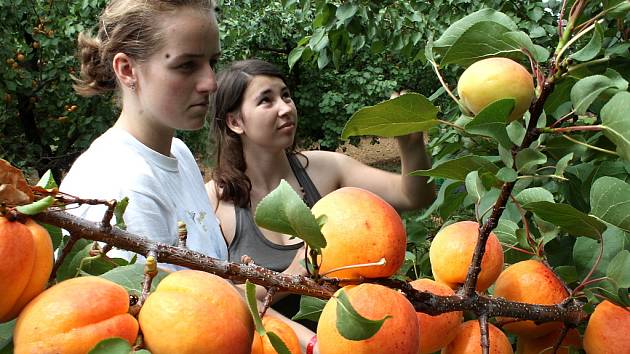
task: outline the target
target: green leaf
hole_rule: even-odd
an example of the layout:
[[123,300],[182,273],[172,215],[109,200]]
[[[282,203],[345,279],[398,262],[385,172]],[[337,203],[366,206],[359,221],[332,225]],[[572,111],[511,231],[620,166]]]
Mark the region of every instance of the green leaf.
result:
[[337,305],[336,309],[337,319],[336,325],[337,329],[342,336],[347,339],[356,341],[363,340],[370,338],[378,332],[386,319],[393,317],[389,315],[380,320],[370,320],[360,315],[352,306],[343,288],[341,289],[334,298],[328,301],[337,301]]
[[336,16],[339,21],[345,21],[352,18],[356,13],[358,8],[356,4],[349,3],[345,3],[338,7],[336,11]]
[[591,204],[591,214],[606,222],[616,226],[625,231],[630,232],[630,184],[616,178],[606,176],[598,179],[594,182],[591,188],[590,200]]
[[543,188],[539,187],[529,188],[524,190],[517,194],[515,198],[519,204],[524,205],[531,203],[543,201],[554,203],[554,198],[552,193]]
[[19,212],[26,215],[35,215],[44,211],[48,209],[55,201],[54,197],[50,196],[47,196],[30,204],[17,206],[16,209]]
[[0,326],[0,350],[1,350],[11,345],[13,336],[13,332],[15,327],[16,320],[12,320],[5,323],[1,323]]
[[258,309],[257,305],[256,290],[256,285],[246,280],[246,300],[251,314],[255,325],[255,329],[259,336],[265,336],[266,332],[263,326],[261,318]]
[[504,148],[509,149],[511,148],[512,144],[506,130],[507,123],[506,122],[514,107],[515,99],[511,98],[498,100],[485,107],[472,121],[465,126],[465,131],[471,134],[486,136],[496,139]]
[[124,219],[124,213],[127,207],[129,202],[129,198],[128,197],[124,197],[124,198],[117,202],[117,203],[114,209],[115,225],[117,227],[123,230],[126,230],[126,225]]
[[292,69],[295,64],[300,60],[305,49],[305,47],[295,47],[290,53],[288,57],[288,64],[290,69]]
[[627,161],[630,161],[630,119],[628,119],[628,112],[630,112],[630,92],[618,92],[602,109],[601,112],[602,125],[604,129],[604,135],[609,139],[616,144],[618,154]]
[[612,0],[605,3],[605,9],[608,15],[615,17],[619,17],[624,15],[630,11],[630,2],[626,0]]
[[486,192],[486,190],[479,176],[478,171],[472,171],[466,176],[465,181],[466,188],[469,196],[473,199],[475,203],[478,203]]
[[503,167],[497,172],[496,176],[500,181],[505,182],[512,182],[516,181],[518,177],[518,173],[511,168],[507,167]]
[[560,227],[567,232],[575,236],[585,236],[597,239],[601,238],[602,233],[606,229],[606,225],[597,219],[585,213],[581,212],[570,205],[566,204],[554,203],[546,201],[541,201],[523,205],[523,208],[534,213],[544,220]]
[[594,75],[592,76],[586,77],[580,80],[572,87],[570,95],[576,114],[581,115],[585,114],[590,106],[599,96],[602,93],[608,89],[616,86],[609,77],[602,75]]
[[594,32],[592,37],[588,44],[577,52],[569,56],[571,58],[578,61],[585,62],[594,59],[598,55],[602,48],[603,34],[603,30],[599,24],[596,24]]
[[266,332],[267,335],[273,348],[274,348],[277,354],[292,354],[286,345],[278,335],[273,332]]
[[519,28],[510,17],[502,13],[489,8],[485,8],[469,15],[453,23],[440,37],[434,44],[434,47],[439,48],[447,48],[453,45],[470,27],[479,22],[486,21],[491,21],[501,25],[511,31],[515,31]]
[[[111,281],[123,287],[131,295],[136,295],[138,296],[142,294],[142,290],[144,278],[144,264],[136,263],[117,267],[105,273],[100,275],[100,277]],[[151,291],[155,290],[157,286],[168,273],[158,268],[158,274],[153,278],[151,286]]]
[[513,166],[514,162],[512,154],[511,149],[507,149],[500,145],[498,145],[498,150],[501,160],[506,167],[510,168]]
[[[583,279],[589,273],[597,262],[598,266],[592,275],[593,278],[600,278],[606,276],[606,271],[613,258],[619,253],[625,249],[630,250],[629,240],[629,236],[619,229],[611,225],[602,235],[603,241],[603,253],[600,260],[599,250],[602,245],[601,241],[583,237],[578,237],[573,247],[573,260],[576,266],[578,274],[578,278]],[[593,284],[593,286],[598,286],[598,284]]]
[[445,161],[427,170],[417,170],[409,174],[413,176],[428,176],[452,179],[460,181],[464,181],[469,172],[473,171],[488,172],[494,175],[498,172],[499,168],[488,160],[482,157],[474,155],[469,155],[462,157]]
[[125,340],[121,338],[111,338],[100,341],[93,349],[90,350],[88,354],[129,354],[132,352],[132,348],[130,344]]
[[54,179],[54,177],[52,174],[51,170],[47,170],[42,176],[36,185],[45,189],[58,188],[58,185]]
[[347,139],[352,136],[365,135],[373,135],[387,137],[399,136],[419,131],[424,131],[438,124],[437,118],[438,108],[431,103],[427,98],[422,95],[415,93],[407,93],[396,98],[382,102],[377,105],[363,108],[353,114],[346,124],[341,134],[341,139]]
[[513,40],[514,36],[506,36],[506,34],[514,31],[499,23],[490,21],[483,21],[474,24],[463,33],[453,45],[449,48],[440,61],[440,65],[452,64],[456,64],[464,66],[468,66],[475,62],[485,58],[497,56],[508,57],[515,59],[527,58],[521,49],[521,44]]
[[548,50],[545,48],[534,44],[529,36],[525,33],[521,31],[515,31],[511,32],[508,32],[503,35],[507,40],[512,42],[516,44],[521,48],[525,49],[532,54],[533,58],[536,62],[544,62],[548,59],[550,54]]
[[507,126],[507,133],[510,138],[511,141],[516,145],[520,146],[525,136],[526,132],[525,128],[521,125],[521,123],[517,120],[518,121],[514,121]]
[[298,313],[291,318],[294,320],[307,319],[313,321],[318,322],[321,314],[327,301],[313,297],[303,295],[300,299],[300,307]]
[[326,241],[321,231],[320,226],[310,210],[303,201],[288,183],[282,179],[279,186],[261,200],[256,208],[255,217],[256,223],[261,227],[284,234],[293,235],[303,240],[313,249],[318,250],[326,246]]
[[574,154],[573,153],[569,153],[563,157],[557,162],[556,166],[555,175],[558,176],[564,176],[564,173],[570,162],[573,158]]
[[527,148],[518,152],[515,158],[516,167],[518,172],[527,173],[534,169],[537,165],[543,164],[547,162],[547,156],[542,153],[536,149],[531,148]]
[[606,272],[607,276],[616,282],[617,286],[622,288],[626,288],[630,287],[630,251],[626,250],[622,250],[611,260],[609,264]]

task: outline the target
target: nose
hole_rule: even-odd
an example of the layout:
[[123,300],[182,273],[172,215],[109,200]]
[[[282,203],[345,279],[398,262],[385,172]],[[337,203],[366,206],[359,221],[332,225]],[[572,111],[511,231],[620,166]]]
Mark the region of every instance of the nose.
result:
[[283,99],[279,99],[278,110],[278,115],[280,116],[284,116],[290,113],[294,108],[292,101],[287,102]]
[[212,67],[208,63],[203,71],[202,76],[198,83],[197,88],[199,92],[210,94],[216,92],[218,87],[215,73]]

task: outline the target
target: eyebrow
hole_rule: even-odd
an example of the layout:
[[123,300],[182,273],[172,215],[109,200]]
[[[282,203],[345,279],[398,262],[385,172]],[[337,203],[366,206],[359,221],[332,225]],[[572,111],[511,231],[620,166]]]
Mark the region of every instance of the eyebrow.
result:
[[[175,56],[174,56],[170,59],[175,60],[183,59],[196,58],[200,58],[205,56],[205,54],[201,53],[186,53]],[[220,57],[222,53],[221,52],[217,52],[217,53],[211,56],[210,58],[212,59],[216,59]]]
[[[271,93],[273,93],[273,89],[269,88],[259,93],[255,98],[256,101],[260,100],[262,98],[267,95]],[[282,93],[287,92],[291,93],[289,89],[285,84],[280,91]]]

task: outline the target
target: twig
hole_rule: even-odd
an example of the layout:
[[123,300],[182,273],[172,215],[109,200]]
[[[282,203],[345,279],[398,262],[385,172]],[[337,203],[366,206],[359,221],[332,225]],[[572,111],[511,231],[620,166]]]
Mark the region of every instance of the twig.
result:
[[275,287],[270,287],[267,291],[267,292],[263,300],[262,308],[259,313],[261,318],[264,317],[265,314],[268,309],[271,305],[273,298],[277,292],[277,288]]
[[63,247],[60,254],[56,260],[53,266],[49,279],[49,283],[53,281],[56,277],[58,270],[63,263],[65,259],[71,251],[76,243],[81,237],[76,234],[71,232],[67,243]]
[[489,327],[487,315],[483,314],[478,318],[478,319],[480,330],[481,343],[480,344],[482,348],[482,353],[485,354],[489,354],[490,343],[489,336]]

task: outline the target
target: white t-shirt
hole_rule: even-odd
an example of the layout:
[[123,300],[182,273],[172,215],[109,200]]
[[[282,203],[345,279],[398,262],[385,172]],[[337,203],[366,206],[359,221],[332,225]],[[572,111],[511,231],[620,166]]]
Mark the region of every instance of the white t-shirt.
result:
[[[167,245],[178,245],[178,221],[182,221],[186,224],[188,233],[187,248],[221,260],[227,260],[227,247],[220,230],[218,221],[204,187],[202,176],[191,152],[181,140],[173,138],[170,157],[161,154],[144,145],[125,130],[117,128],[111,128],[92,143],[90,147],[75,161],[70,170],[61,183],[59,190],[74,196],[86,199],[91,198],[108,200],[129,197],[129,203],[124,215],[127,231]],[[79,208],[67,210],[75,215],[94,221],[101,221],[107,207],[84,205]],[[131,252],[113,251],[107,255],[131,259]],[[174,270],[178,267],[165,267]]]

